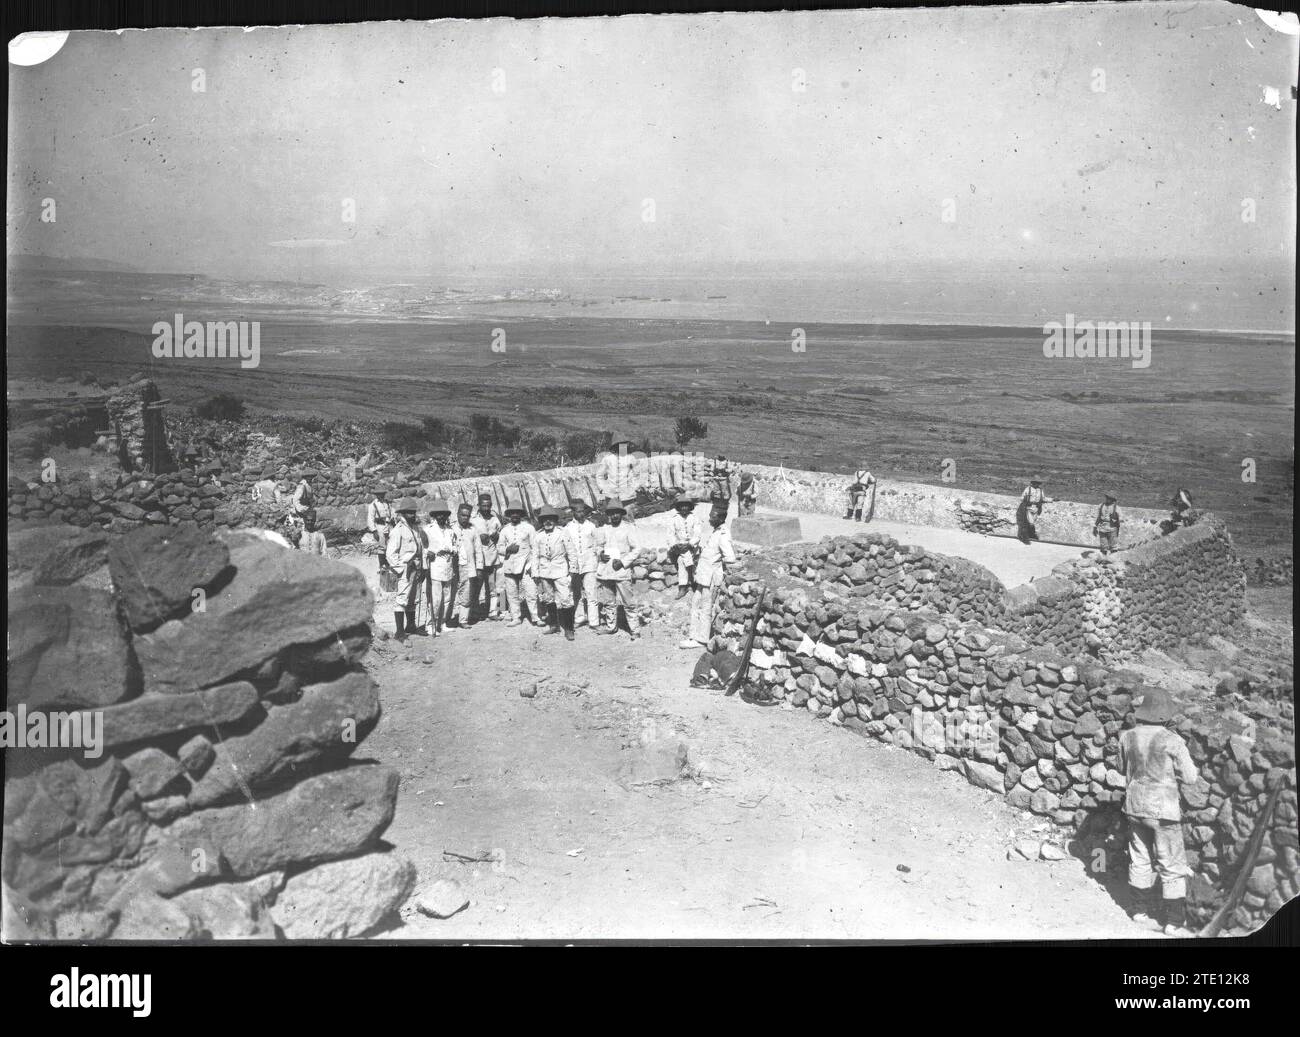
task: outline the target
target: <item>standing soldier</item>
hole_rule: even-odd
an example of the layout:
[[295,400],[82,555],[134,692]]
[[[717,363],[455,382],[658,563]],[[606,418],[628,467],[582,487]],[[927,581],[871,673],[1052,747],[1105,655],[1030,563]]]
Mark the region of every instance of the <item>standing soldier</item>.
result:
[[502,588],[510,620],[508,626],[522,625],[521,602],[526,603],[531,622],[539,625],[536,586],[531,575],[535,536],[534,527],[524,519],[524,508],[512,503],[508,505],[505,512],[507,523],[501,530],[499,544],[502,562],[501,567]]
[[[1163,689],[1144,685],[1132,699],[1137,726],[1121,732],[1118,741],[1120,767],[1126,778],[1124,810],[1130,828],[1129,851],[1129,882],[1135,903],[1135,921],[1157,921],[1167,935],[1190,936],[1186,928],[1186,879],[1191,876],[1183,841],[1180,786],[1194,784],[1200,779],[1183,738],[1165,727],[1177,713],[1173,698]],[[1157,874],[1161,884],[1161,910],[1157,909],[1152,896]]]
[[387,563],[398,575],[397,594],[394,611],[397,641],[404,641],[407,635],[416,633],[416,619],[415,614],[416,596],[423,588],[423,566],[424,548],[421,534],[416,521],[417,505],[415,499],[407,498],[398,502],[397,509],[399,516],[387,543]]
[[539,512],[542,528],[534,538],[534,577],[537,581],[539,598],[549,626],[548,634],[559,633],[562,625],[567,640],[574,640],[574,608],[571,585],[572,563],[570,535],[557,527],[559,516],[557,510],[547,505]]
[[315,506],[315,492],[311,482],[316,474],[311,468],[304,468],[299,472],[300,478],[292,499],[292,510],[295,515],[300,517],[310,508]]
[[445,500],[435,500],[430,503],[428,511],[431,521],[424,527],[427,568],[427,597],[434,637],[440,635],[445,624],[451,619],[454,608],[455,572],[457,547],[454,534],[450,526],[450,508]]
[[721,504],[729,509],[732,495],[731,479],[732,469],[725,456],[718,456],[713,465],[710,479],[711,487],[710,497],[712,505],[716,507]]
[[325,555],[327,545],[324,534],[317,529],[317,515],[315,509],[309,509],[302,515],[304,527],[302,535],[297,546],[301,550],[319,555]]
[[378,544],[379,566],[381,572],[387,567],[386,558],[387,541],[394,523],[395,515],[392,505],[387,499],[388,488],[380,484],[375,490],[373,498],[367,508],[367,528],[375,537]]
[[692,575],[698,559],[698,553],[703,534],[699,520],[693,514],[695,502],[686,492],[677,495],[674,505],[676,513],[669,523],[669,560],[676,563],[677,573],[678,599],[685,597],[691,588]]
[[854,482],[849,486],[850,505],[848,518],[858,521],[870,521],[873,514],[876,488],[876,479],[870,471],[865,468],[855,471]]
[[471,505],[462,502],[457,511],[457,524],[453,531],[457,552],[457,598],[458,610],[457,625],[469,626],[471,619],[472,609],[478,600],[481,586],[484,554],[480,534],[471,521]]
[[640,458],[632,451],[633,443],[629,438],[614,437],[608,450],[598,460],[595,475],[597,490],[607,498],[621,501],[626,509],[631,507],[644,480]]
[[[483,552],[481,584],[485,592],[488,604],[488,620],[499,620],[500,616],[497,588],[497,573],[501,564],[498,545],[502,524],[499,518],[492,513],[493,499],[490,492],[481,492],[478,497],[479,505],[478,512],[473,516],[472,523],[478,533]],[[477,598],[472,604],[477,606]]]
[[1022,494],[1017,510],[1018,537],[1022,543],[1028,544],[1033,540],[1037,540],[1036,519],[1041,516],[1043,505],[1053,501],[1044,495],[1041,476],[1034,476]]
[[726,567],[735,564],[737,560],[726,524],[727,513],[723,507],[716,506],[710,510],[709,520],[710,530],[705,536],[701,545],[699,562],[696,569],[689,632],[689,636],[680,643],[679,648],[697,650],[708,645],[712,634],[713,618],[717,600],[724,582]]
[[741,472],[737,491],[738,505],[738,514],[742,516],[753,515],[756,509],[756,488],[754,475],[749,472]]
[[1117,509],[1117,498],[1107,493],[1103,503],[1099,508],[1094,525],[1093,532],[1099,539],[1100,552],[1104,557],[1117,548],[1120,529],[1120,516]]
[[635,641],[639,636],[633,626],[634,620],[631,609],[634,603],[631,591],[631,569],[640,552],[635,536],[624,520],[626,509],[619,500],[606,500],[604,507],[608,521],[601,531],[596,576],[601,599],[600,608],[604,619],[600,634],[616,634],[618,627],[618,613],[621,606],[624,613],[631,638]]
[[599,630],[600,620],[598,604],[596,572],[598,561],[599,528],[589,517],[588,503],[580,498],[573,498],[570,503],[574,519],[564,528],[570,539],[572,568],[571,585],[578,625],[588,623],[593,631]]

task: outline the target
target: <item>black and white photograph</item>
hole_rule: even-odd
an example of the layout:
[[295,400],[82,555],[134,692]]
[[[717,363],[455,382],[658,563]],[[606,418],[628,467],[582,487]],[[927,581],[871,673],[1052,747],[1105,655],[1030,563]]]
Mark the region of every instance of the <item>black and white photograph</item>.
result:
[[[31,31],[8,38],[6,440],[8,569],[1,937],[5,944],[921,943],[1047,941],[1229,944],[1268,933],[1299,888],[1293,666],[1297,16],[1212,0],[1153,2],[450,18]],[[54,1007],[92,1007],[119,993],[73,973],[48,994]],[[1204,986],[1219,1008],[1250,989]],[[1141,999],[1156,980],[1124,979]]]

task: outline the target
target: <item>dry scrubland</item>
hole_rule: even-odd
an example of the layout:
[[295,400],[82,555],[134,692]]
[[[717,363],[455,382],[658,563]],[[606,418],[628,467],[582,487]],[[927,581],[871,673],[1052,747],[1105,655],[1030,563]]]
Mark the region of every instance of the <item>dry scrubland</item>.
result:
[[[646,320],[499,320],[410,323],[286,324],[263,320],[261,367],[242,371],[234,361],[153,361],[146,334],[103,328],[11,326],[8,377],[45,381],[81,371],[116,379],[144,366],[176,406],[191,406],[219,391],[235,393],[259,411],[360,420],[417,420],[430,413],[464,425],[475,411],[560,434],[580,428],[618,428],[667,446],[676,415],[697,414],[708,423],[709,437],[691,446],[752,462],[845,472],[862,460],[886,477],[938,483],[944,457],[956,462],[956,485],[973,490],[1017,493],[1030,470],[1043,472],[1050,495],[1089,501],[1109,487],[1131,506],[1164,507],[1176,486],[1188,485],[1198,504],[1223,516],[1243,550],[1290,552],[1293,501],[1294,338],[1199,333],[1155,334],[1151,368],[1136,371],[1126,362],[1045,360],[1037,330],[831,325],[806,325],[807,352],[791,351],[790,325]],[[1257,483],[1240,481],[1241,460],[1256,459]],[[506,353],[491,352],[492,328],[507,330]]]

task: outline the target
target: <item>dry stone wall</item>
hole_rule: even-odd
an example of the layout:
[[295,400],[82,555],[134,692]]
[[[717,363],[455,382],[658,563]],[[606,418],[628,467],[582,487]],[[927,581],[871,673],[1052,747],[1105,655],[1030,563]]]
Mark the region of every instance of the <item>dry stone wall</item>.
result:
[[[1021,808],[1083,833],[1117,829],[1125,782],[1117,766],[1117,735],[1131,723],[1135,675],[1029,646],[1023,639],[945,614],[874,607],[867,599],[844,596],[834,584],[773,590],[762,607],[751,674],[785,703],[862,735],[913,751]],[[1300,878],[1296,838],[1296,784],[1293,707],[1259,701],[1237,712],[1190,704],[1176,729],[1187,741],[1203,780],[1187,796],[1184,833],[1195,873],[1190,901],[1196,918],[1207,921],[1230,887],[1255,821],[1273,787],[1283,790],[1234,924],[1254,929],[1296,893]],[[732,574],[716,631],[733,643],[739,639],[757,601],[758,582],[751,574]],[[1122,862],[1122,843],[1111,839],[1112,861]]]
[[393,816],[399,775],[388,767],[354,762],[354,752],[381,716],[376,686],[362,664],[371,640],[372,598],[359,572],[338,562],[286,550],[251,532],[209,532],[188,525],[143,527],[121,537],[88,530],[54,544],[10,597],[7,710],[17,720],[61,712],[66,731],[99,732],[98,747],[32,745],[6,751],[3,874],[6,936],[13,938],[319,938],[357,936],[382,924],[410,894],[415,869],[379,841]]
[[1053,646],[1059,650],[1115,659],[1136,655],[1147,648],[1166,649],[1211,635],[1230,635],[1246,610],[1246,570],[1222,521],[1205,514],[1197,524],[1107,557],[1095,556],[1058,566],[1051,576],[1010,590],[1008,626],[1036,644]]

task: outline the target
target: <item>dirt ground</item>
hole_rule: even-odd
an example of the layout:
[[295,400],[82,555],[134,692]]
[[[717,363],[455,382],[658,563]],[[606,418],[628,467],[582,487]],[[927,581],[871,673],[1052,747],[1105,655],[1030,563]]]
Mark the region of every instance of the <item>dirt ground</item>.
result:
[[[390,938],[471,940],[780,938],[872,940],[1151,937],[1156,932],[1130,921],[1102,883],[1122,876],[1090,875],[1083,860],[1008,862],[1007,847],[1018,837],[1051,835],[1041,822],[921,759],[786,708],[761,708],[687,685],[696,654],[676,648],[686,616],[684,602],[674,604],[633,643],[625,633],[600,638],[581,626],[573,643],[534,628],[487,621],[440,637],[377,641],[368,662],[381,686],[384,717],[365,745],[365,754],[401,770],[397,815],[385,837],[417,864],[421,881]],[[414,909],[420,895],[439,879],[457,880],[472,903],[449,920],[431,919]],[[674,781],[665,763],[679,742],[686,746],[686,776]],[[381,601],[375,613],[380,630],[392,630],[390,606]],[[348,555],[373,583],[375,559]],[[535,698],[520,697],[544,676]]]

